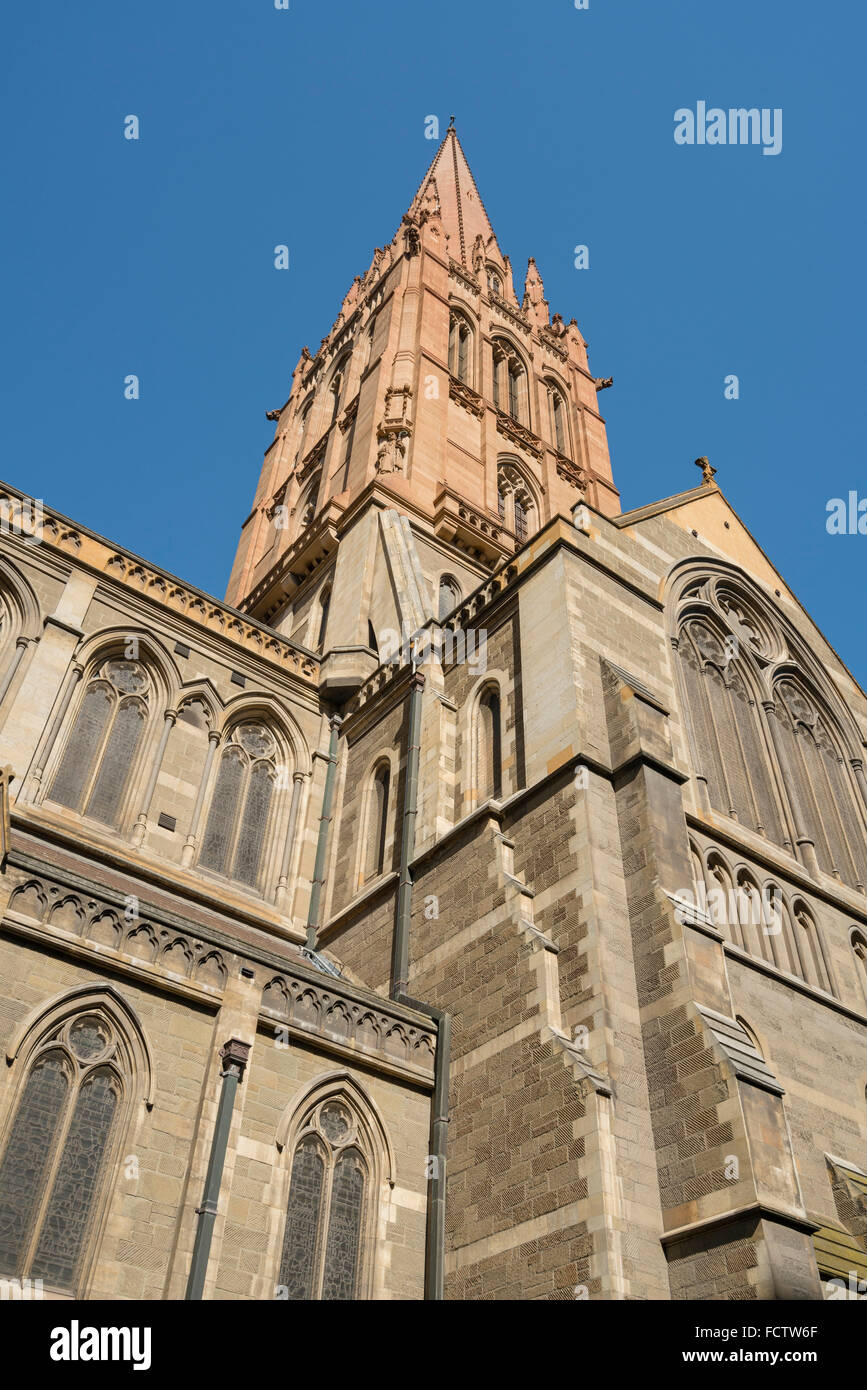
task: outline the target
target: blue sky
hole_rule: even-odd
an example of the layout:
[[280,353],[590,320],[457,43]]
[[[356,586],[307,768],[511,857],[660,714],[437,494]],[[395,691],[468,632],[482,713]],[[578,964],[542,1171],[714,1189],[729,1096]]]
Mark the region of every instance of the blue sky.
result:
[[[350,282],[394,231],[436,147],[424,138],[425,116],[456,114],[458,129],[500,242],[521,278],[529,255],[536,257],[553,310],[577,319],[590,345],[592,370],[616,381],[601,399],[624,508],[696,485],[695,456],[708,454],[727,496],[862,684],[867,683],[861,607],[867,536],[827,534],[827,500],[867,489],[863,442],[863,9],[835,1],[731,0],[723,6],[680,0],[592,0],[586,12],[563,0],[368,5],[265,0],[73,5],[30,0],[5,15],[3,97],[3,460],[0,477],[207,591],[222,595],[271,431],[263,412],[283,402],[302,343],[316,350]],[[768,158],[756,147],[677,147],[673,135],[676,108],[713,105],[783,108],[783,152]],[[273,246],[289,244],[290,270],[274,270]],[[590,246],[590,270],[573,268],[574,245]],[[122,138],[127,114],[140,116],[140,141]],[[140,376],[140,400],[123,399],[126,374]],[[740,399],[724,399],[726,374],[739,376]]]

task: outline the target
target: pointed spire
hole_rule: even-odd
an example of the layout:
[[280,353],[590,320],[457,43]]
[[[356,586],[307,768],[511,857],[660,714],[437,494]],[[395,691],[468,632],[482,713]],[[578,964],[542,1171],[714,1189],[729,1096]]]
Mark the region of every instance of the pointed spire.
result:
[[416,215],[431,204],[432,196],[436,200],[445,231],[448,235],[450,253],[469,269],[472,248],[480,235],[485,246],[496,239],[457,133],[452,115],[445,135],[422,181],[409,209],[409,215]]
[[529,257],[524,289],[523,309],[539,327],[547,327],[549,323],[549,304],[544,295],[544,285],[536,264],[535,258]]

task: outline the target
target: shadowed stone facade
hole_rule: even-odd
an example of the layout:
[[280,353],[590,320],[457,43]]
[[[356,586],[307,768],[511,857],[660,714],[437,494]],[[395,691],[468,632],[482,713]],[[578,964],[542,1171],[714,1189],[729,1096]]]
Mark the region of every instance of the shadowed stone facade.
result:
[[[0,1278],[41,1281],[45,1297],[269,1299],[820,1299],[867,1272],[867,787],[862,766],[867,698],[704,470],[697,488],[622,513],[585,343],[577,324],[552,316],[533,260],[520,301],[456,134],[451,127],[395,236],[353,284],[316,355],[302,350],[243,532],[224,604],[48,510],[34,532],[19,492],[5,488],[0,583],[0,761],[3,765],[0,956]],[[205,1178],[228,1113],[215,1188]]]

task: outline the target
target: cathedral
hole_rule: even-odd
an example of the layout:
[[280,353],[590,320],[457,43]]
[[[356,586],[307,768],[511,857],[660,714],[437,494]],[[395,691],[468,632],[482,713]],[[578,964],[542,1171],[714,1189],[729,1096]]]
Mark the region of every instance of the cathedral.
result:
[[317,351],[301,350],[240,538],[225,602],[206,594],[5,484],[0,492],[0,1293],[60,1300],[812,1300],[859,1296],[867,1270],[867,697],[727,501],[708,459],[685,460],[684,492],[623,510],[612,472],[602,411],[611,381],[593,375],[578,323],[551,312],[535,260],[516,283],[452,123],[393,237],[353,282]]

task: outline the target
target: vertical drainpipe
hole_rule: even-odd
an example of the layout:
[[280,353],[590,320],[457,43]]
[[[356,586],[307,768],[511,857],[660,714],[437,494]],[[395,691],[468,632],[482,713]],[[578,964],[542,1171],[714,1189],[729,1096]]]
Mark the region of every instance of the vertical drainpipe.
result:
[[331,818],[331,811],[337,762],[337,753],[341,716],[334,714],[330,721],[330,737],[328,759],[313,878],[309,908],[306,941],[306,948],[313,951],[316,947],[318,931],[322,888],[324,884],[325,868]]
[[422,691],[425,683],[424,675],[414,670],[410,682],[409,732],[404,788],[399,882],[392,968],[392,998],[398,998],[407,990],[409,971],[409,944],[412,883],[410,863],[414,850],[417,810]]
[[399,995],[397,1001],[432,1018],[437,1023],[437,1043],[435,1061],[435,1077],[430,1132],[430,1157],[436,1161],[430,1179],[430,1193],[428,1201],[425,1258],[425,1300],[442,1301],[444,1294],[446,1175],[446,1149],[449,1102],[451,1016],[446,1012],[405,995]]
[[401,843],[399,882],[392,974],[391,998],[432,1018],[438,1027],[430,1134],[430,1157],[434,1159],[434,1170],[430,1176],[425,1255],[425,1299],[435,1301],[443,1300],[445,1251],[446,1138],[448,1122],[451,1020],[446,1012],[411,998],[405,993],[408,982],[412,885],[411,862],[413,857],[418,804],[418,782],[422,694],[426,678],[414,670],[410,683],[409,734],[404,789],[404,810]]
[[198,1222],[185,1297],[186,1301],[200,1300],[203,1293],[211,1246],[236,1091],[246,1068],[251,1045],[233,1037],[222,1047],[220,1055],[223,1060],[221,1091],[201,1206],[197,1208]]

